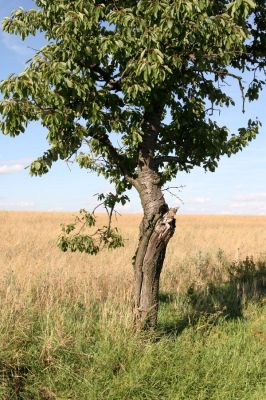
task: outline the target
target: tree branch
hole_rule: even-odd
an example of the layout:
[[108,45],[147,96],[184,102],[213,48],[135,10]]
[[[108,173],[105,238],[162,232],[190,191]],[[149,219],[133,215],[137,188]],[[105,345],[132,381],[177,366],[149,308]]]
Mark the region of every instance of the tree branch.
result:
[[116,80],[112,78],[114,77],[111,75],[106,71],[102,68],[101,68],[99,64],[92,64],[90,65],[89,66],[90,70],[91,70],[99,74],[104,80],[107,86],[108,85],[109,85],[111,89],[119,91],[123,90],[121,88],[120,80]]
[[[245,95],[244,88],[245,90],[243,83],[242,84],[243,77],[237,75],[226,70],[203,70],[193,69],[193,71],[198,72],[202,74],[206,73],[210,73],[215,74],[221,77],[221,78],[230,77],[231,77],[237,80],[239,85],[240,90],[242,99],[242,111],[244,114],[245,110]],[[204,78],[206,77],[202,76],[203,79],[206,79]]]
[[239,85],[240,90],[242,98],[242,111],[244,114],[245,110],[245,98],[244,87],[242,82],[243,78],[233,73],[231,73],[227,71],[223,70],[217,71],[216,70],[212,73],[215,73],[223,77],[227,77],[225,76],[231,77],[237,80]]
[[187,160],[183,160],[181,159],[177,156],[158,156],[160,157],[156,157],[155,160],[158,163],[156,164],[163,162],[173,162],[181,164],[179,165],[184,165],[189,161]]
[[131,184],[133,184],[134,180],[135,179],[130,176],[131,172],[127,166],[125,162],[125,158],[123,155],[119,154],[116,148],[114,147],[106,133],[101,133],[101,136],[93,135],[91,135],[91,137],[96,139],[107,149],[108,155],[110,159],[113,163],[119,167],[127,181]]

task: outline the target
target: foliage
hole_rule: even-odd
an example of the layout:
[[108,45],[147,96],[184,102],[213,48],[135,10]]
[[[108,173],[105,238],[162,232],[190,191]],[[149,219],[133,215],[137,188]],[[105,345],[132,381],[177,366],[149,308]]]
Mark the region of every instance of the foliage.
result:
[[[47,130],[48,150],[31,165],[31,175],[45,174],[57,159],[67,160],[76,155],[79,150],[83,152],[77,159],[80,165],[103,175],[116,185],[119,192],[131,187],[132,179],[136,177],[140,150],[145,138],[145,129],[150,115],[156,113],[159,119],[159,129],[152,153],[162,184],[174,177],[178,171],[188,171],[197,165],[212,171],[217,167],[220,156],[233,154],[244,148],[258,133],[259,121],[249,121],[248,126],[239,129],[238,133],[232,135],[226,126],[219,126],[213,116],[215,109],[234,104],[234,100],[223,90],[224,83],[234,78],[239,84],[243,99],[252,100],[257,99],[264,84],[260,73],[265,69],[266,13],[265,0],[221,0],[213,2],[206,0],[156,0],[151,2],[146,0],[100,1],[35,0],[37,9],[25,10],[20,8],[3,20],[3,31],[19,35],[23,39],[39,31],[44,32],[47,42],[31,59],[20,75],[11,74],[1,85],[3,99],[0,104],[1,128],[4,134],[15,136],[23,132],[30,121],[39,120]],[[246,89],[243,82],[243,72],[252,72],[252,80]]]
[[[87,253],[93,255],[97,254],[101,248],[106,247],[109,249],[115,249],[113,248],[123,247],[124,243],[122,237],[117,228],[111,228],[111,223],[115,205],[118,203],[124,205],[128,198],[126,195],[115,195],[111,193],[106,195],[102,194],[98,195],[98,200],[102,201],[91,214],[84,209],[80,209],[80,215],[75,218],[74,223],[68,224],[66,225],[62,224],[62,233],[58,241],[58,247],[64,252],[68,250],[73,252],[78,251]],[[83,232],[88,228],[94,227],[96,223],[95,210],[102,205],[105,209],[109,218],[108,225],[98,228],[95,232],[91,233]]]

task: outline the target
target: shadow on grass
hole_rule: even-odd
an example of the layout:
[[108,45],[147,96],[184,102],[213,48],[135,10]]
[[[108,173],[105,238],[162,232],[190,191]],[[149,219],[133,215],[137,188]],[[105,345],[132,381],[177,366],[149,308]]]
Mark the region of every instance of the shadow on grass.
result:
[[[230,319],[243,317],[243,311],[249,301],[253,301],[260,302],[266,294],[266,262],[259,262],[255,263],[252,258],[247,257],[245,260],[234,263],[226,267],[228,276],[227,281],[216,284],[209,282],[202,288],[198,288],[196,284],[192,284],[184,295],[179,295],[163,293],[160,294],[160,302],[166,314],[171,315],[171,322],[165,321],[159,322],[158,326],[159,330],[163,333],[178,335],[187,327],[197,324],[200,319],[205,320],[207,326],[215,324],[221,317]],[[178,312],[179,317],[174,322],[172,316]]]

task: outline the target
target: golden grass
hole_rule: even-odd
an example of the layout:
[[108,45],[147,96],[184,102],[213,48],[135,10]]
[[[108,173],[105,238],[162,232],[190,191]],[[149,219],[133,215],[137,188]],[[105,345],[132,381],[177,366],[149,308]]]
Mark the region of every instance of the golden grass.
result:
[[[15,293],[10,288],[15,286],[19,293],[26,293],[34,287],[38,289],[38,295],[47,299],[48,291],[52,297],[68,295],[86,302],[92,299],[105,300],[118,297],[128,304],[132,293],[132,271],[131,260],[137,244],[138,232],[138,225],[141,219],[141,215],[123,215],[118,217],[116,224],[122,230],[126,247],[112,251],[105,250],[96,256],[92,256],[76,253],[62,253],[56,246],[57,238],[60,232],[60,224],[73,220],[73,214],[69,213],[0,212],[0,268],[1,292],[7,296]],[[186,216],[178,215],[176,232],[169,245],[165,262],[165,266],[162,276],[162,289],[168,291],[181,291],[187,288],[191,281],[199,282],[206,280],[206,273],[210,279],[220,278],[223,273],[220,261],[222,257],[231,261],[243,259],[247,256],[252,256],[256,259],[266,260],[266,217],[218,216]],[[105,216],[99,215],[99,224],[104,223]]]
[[[61,399],[65,398],[96,399],[115,399],[130,398],[130,390],[137,391],[139,398],[162,398],[161,387],[168,391],[164,398],[173,398],[173,384],[182,398],[206,398],[206,393],[221,393],[220,398],[235,398],[234,393],[240,393],[236,398],[251,399],[250,392],[258,394],[256,398],[262,398],[263,389],[262,366],[265,361],[263,350],[265,335],[265,320],[259,307],[254,306],[248,309],[249,320],[214,327],[214,323],[224,310],[224,304],[214,299],[214,312],[201,317],[195,328],[189,329],[172,340],[168,335],[158,342],[132,330],[132,287],[133,275],[131,260],[137,244],[140,215],[124,215],[118,218],[117,224],[126,239],[124,248],[111,251],[104,250],[97,257],[78,253],[62,253],[56,246],[61,224],[74,220],[70,213],[34,213],[0,212],[0,399],[22,398]],[[186,294],[191,284],[208,290],[208,281],[221,286],[226,278],[225,267],[234,261],[253,255],[255,259],[265,260],[266,217],[192,216],[178,216],[176,232],[170,243],[162,276],[162,291],[171,294],[178,293],[182,296],[164,296],[176,298],[174,302],[161,302],[160,322],[166,333],[171,323],[178,333],[183,323],[197,317],[196,311],[189,307]],[[208,332],[211,325],[210,337],[202,336],[202,332]],[[99,215],[99,224],[104,223],[105,216]],[[250,390],[246,384],[250,380],[253,385]],[[154,378],[161,386],[154,385]]]

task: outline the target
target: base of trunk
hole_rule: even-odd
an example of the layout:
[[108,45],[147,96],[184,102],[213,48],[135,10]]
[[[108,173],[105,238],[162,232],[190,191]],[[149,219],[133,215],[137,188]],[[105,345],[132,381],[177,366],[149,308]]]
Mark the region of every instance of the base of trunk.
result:
[[155,327],[157,322],[159,295],[159,289],[160,275],[163,265],[167,245],[175,230],[175,219],[176,209],[170,209],[162,215],[155,215],[149,223],[141,227],[141,235],[138,248],[135,257],[134,265],[135,275],[135,325],[144,328],[148,328]]

